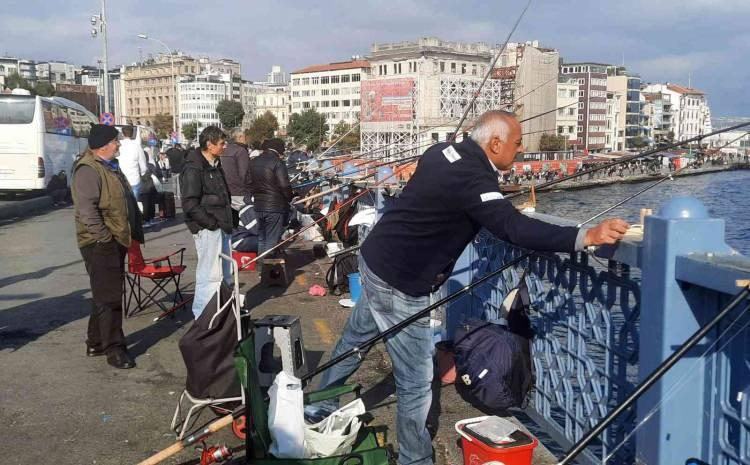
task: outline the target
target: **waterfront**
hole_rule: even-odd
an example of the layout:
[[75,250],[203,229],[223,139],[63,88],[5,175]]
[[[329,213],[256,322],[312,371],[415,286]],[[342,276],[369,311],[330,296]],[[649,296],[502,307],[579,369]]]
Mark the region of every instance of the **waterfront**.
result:
[[[750,255],[750,218],[745,203],[750,193],[750,171],[740,170],[695,176],[680,177],[656,187],[616,209],[604,217],[619,216],[630,222],[638,222],[640,208],[653,208],[655,214],[659,206],[669,198],[676,196],[694,196],[706,205],[712,217],[726,219],[726,235],[728,244],[745,255]],[[577,191],[556,191],[537,194],[537,212],[583,220],[646,187],[644,183],[632,184],[624,183]]]

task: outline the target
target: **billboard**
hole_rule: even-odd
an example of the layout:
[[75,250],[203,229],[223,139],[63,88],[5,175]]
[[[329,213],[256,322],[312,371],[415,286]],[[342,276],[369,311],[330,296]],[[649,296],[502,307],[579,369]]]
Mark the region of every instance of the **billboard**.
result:
[[412,121],[414,104],[415,82],[413,78],[395,78],[391,79],[385,79],[365,80],[361,82],[361,110],[360,117],[362,122],[401,122]]

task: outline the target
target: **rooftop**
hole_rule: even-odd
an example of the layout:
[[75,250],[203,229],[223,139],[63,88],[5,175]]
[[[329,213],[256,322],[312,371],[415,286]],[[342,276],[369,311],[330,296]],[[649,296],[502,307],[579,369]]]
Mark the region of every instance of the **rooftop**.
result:
[[290,74],[299,74],[330,71],[335,71],[349,69],[369,68],[371,64],[366,60],[351,60],[349,61],[324,64],[312,65],[293,72]]
[[672,91],[682,94],[693,94],[702,95],[705,93],[702,91],[694,88],[673,84],[667,83],[667,88]]

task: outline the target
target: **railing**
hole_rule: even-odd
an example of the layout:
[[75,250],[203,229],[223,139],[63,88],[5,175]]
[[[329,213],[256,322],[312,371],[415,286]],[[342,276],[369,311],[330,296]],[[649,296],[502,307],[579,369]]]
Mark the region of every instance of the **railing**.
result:
[[[678,198],[666,203],[655,216],[646,218],[644,239],[626,240],[615,248],[602,248],[592,255],[586,253],[566,254],[536,253],[520,267],[508,270],[500,277],[452,303],[446,312],[449,339],[458,324],[466,317],[495,319],[505,294],[516,285],[525,267],[534,311],[531,317],[537,333],[534,343],[535,388],[526,413],[558,444],[566,450],[630,393],[639,379],[643,379],[738,291],[735,280],[750,278],[750,259],[735,253],[724,242],[724,220],[709,218],[704,206],[694,199]],[[750,353],[750,332],[730,339],[750,322],[750,317],[738,313],[688,358],[681,361],[639,402],[637,410],[622,416],[578,459],[587,463],[683,465],[689,457],[698,457],[710,464],[750,464],[750,374],[745,363]],[[443,292],[452,293],[520,254],[521,250],[483,232],[466,248]],[[571,224],[569,220],[538,215],[542,219]]]

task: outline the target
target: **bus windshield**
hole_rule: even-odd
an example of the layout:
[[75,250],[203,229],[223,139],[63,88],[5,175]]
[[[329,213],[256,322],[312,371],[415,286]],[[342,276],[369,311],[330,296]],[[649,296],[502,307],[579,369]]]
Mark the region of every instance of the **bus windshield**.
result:
[[0,124],[28,124],[32,122],[35,111],[36,101],[34,98],[12,97],[0,97]]

